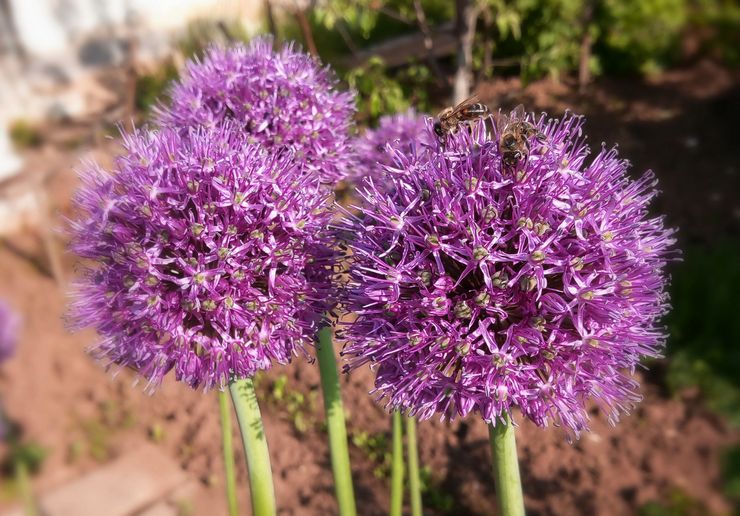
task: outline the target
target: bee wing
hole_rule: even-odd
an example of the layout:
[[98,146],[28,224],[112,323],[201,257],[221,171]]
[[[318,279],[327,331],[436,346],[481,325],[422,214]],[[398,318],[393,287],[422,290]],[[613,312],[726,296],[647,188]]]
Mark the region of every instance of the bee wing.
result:
[[503,113],[499,110],[493,114],[493,124],[496,130],[499,134],[502,133],[509,124],[510,120],[509,116]]
[[475,94],[464,100],[455,106],[450,113],[449,116],[454,116],[458,114],[469,107],[475,104],[479,103],[479,97]]
[[521,104],[520,104],[514,108],[511,113],[511,118],[514,120],[525,120],[526,118],[526,111],[523,105]]

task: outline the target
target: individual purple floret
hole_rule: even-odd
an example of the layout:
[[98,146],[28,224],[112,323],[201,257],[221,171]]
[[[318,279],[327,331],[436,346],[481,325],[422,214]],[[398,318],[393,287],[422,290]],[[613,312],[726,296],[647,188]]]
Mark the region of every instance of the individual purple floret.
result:
[[[657,319],[667,310],[665,265],[674,243],[673,231],[664,228],[663,219],[648,216],[648,203],[656,195],[654,174],[648,172],[635,182],[627,177],[628,162],[619,159],[616,150],[603,149],[591,160],[581,134],[583,119],[569,114],[559,121],[543,117],[529,120],[543,135],[529,138],[532,153],[512,166],[503,166],[497,128],[489,135],[481,122],[471,132],[463,130],[431,146],[416,145],[410,154],[406,144],[393,145],[394,164],[378,182],[392,182],[392,188],[381,188],[371,180],[359,191],[364,203],[344,224],[352,255],[346,304],[358,317],[344,332],[349,369],[369,363],[377,370],[375,395],[388,401],[387,406],[427,419],[436,413],[447,419],[475,412],[492,424],[515,407],[539,426],[563,425],[577,435],[589,425],[587,404],[590,399],[605,411],[612,423],[640,399],[632,373],[642,357],[659,357],[666,337]],[[427,142],[432,136],[432,126],[427,124]]]
[[358,163],[352,174],[358,181],[368,176],[377,177],[382,176],[382,167],[393,165],[393,155],[385,150],[388,144],[398,142],[397,148],[407,154],[412,152],[411,143],[416,145],[420,143],[429,144],[434,143],[426,129],[426,115],[421,115],[411,110],[402,113],[380,117],[377,129],[367,129],[356,141],[356,152]]
[[19,318],[5,302],[0,301],[0,364],[10,358],[15,352],[18,337],[19,323]]
[[179,128],[195,126],[214,126],[226,120],[235,120],[240,130],[247,132],[249,143],[258,143],[269,149],[290,148],[295,154],[295,159],[306,162],[306,171],[318,174],[325,183],[333,184],[345,176],[351,163],[351,126],[355,108],[354,93],[337,91],[337,78],[328,67],[324,68],[313,58],[288,44],[277,51],[273,50],[272,37],[262,37],[254,40],[247,45],[239,44],[227,49],[211,46],[202,59],[188,62],[179,81],[175,83],[170,92],[172,105],[157,111],[157,122],[161,125]]
[[74,198],[81,215],[72,223],[73,250],[89,262],[78,288],[73,311],[78,327],[94,327],[102,338],[92,353],[112,364],[131,367],[147,379],[153,389],[172,368],[177,379],[197,388],[223,387],[231,378],[246,378],[276,362],[283,364],[310,344],[329,297],[332,256],[326,230],[331,217],[330,203],[317,177],[304,173],[299,164],[284,152],[269,152],[249,143],[227,124],[214,128],[150,131],[140,131],[124,137],[125,155],[119,157],[111,174],[93,165],[82,174],[83,185]]

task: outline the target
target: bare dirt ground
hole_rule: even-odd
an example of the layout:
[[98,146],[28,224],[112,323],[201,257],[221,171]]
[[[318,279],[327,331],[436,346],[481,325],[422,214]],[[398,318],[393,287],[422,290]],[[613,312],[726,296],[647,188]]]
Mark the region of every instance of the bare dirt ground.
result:
[[[169,381],[153,396],[145,395],[127,371],[114,379],[84,354],[94,337],[91,333],[70,334],[64,326],[65,292],[49,275],[37,234],[28,230],[0,245],[0,295],[25,317],[18,354],[0,370],[0,391],[7,413],[21,425],[26,439],[41,444],[49,453],[33,485],[39,494],[96,468],[144,442],[155,442],[203,487],[181,505],[182,514],[226,514],[216,393],[195,392]],[[490,106],[525,104],[555,114],[569,107],[589,116],[586,128],[593,145],[620,141],[622,154],[632,159],[636,171],[653,168],[660,178],[663,192],[656,209],[669,214],[669,223],[680,226],[684,242],[736,237],[740,223],[736,120],[740,119],[740,77],[706,61],[647,81],[625,80],[598,81],[586,95],[576,95],[572,84],[541,81],[522,89],[517,79],[505,79],[481,85],[477,91]],[[692,500],[698,513],[729,514],[733,509],[722,493],[719,462],[722,449],[738,441],[738,433],[706,410],[694,391],[670,398],[664,386],[661,368],[643,375],[644,403],[614,429],[594,412],[593,431],[571,446],[559,429],[542,430],[522,421],[518,437],[528,513],[538,515],[618,515],[635,513],[647,502],[672,499],[678,493]],[[259,383],[281,515],[320,515],[336,513],[316,365],[297,358],[291,367],[277,367]],[[432,420],[418,425],[422,463],[428,469],[427,514],[495,514],[486,425],[473,418],[448,424]],[[383,441],[389,442],[389,419],[367,394],[373,380],[367,370],[342,378],[352,444],[351,455],[360,515],[386,514],[389,501]],[[95,142],[88,127],[67,127],[68,140],[61,136],[28,155],[28,173],[52,172],[49,186],[59,226],[76,183],[73,169],[81,157],[94,157],[108,162],[117,145],[114,141]],[[248,501],[246,472],[240,454],[237,459],[241,504],[245,514]],[[66,254],[63,259],[66,277],[74,276],[73,258]],[[0,489],[0,509],[12,505],[8,489]]]

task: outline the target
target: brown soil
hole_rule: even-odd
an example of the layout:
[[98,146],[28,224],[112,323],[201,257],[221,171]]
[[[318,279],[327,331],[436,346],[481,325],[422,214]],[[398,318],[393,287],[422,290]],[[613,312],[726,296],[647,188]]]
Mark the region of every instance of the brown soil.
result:
[[[222,493],[222,465],[216,394],[195,392],[170,380],[153,396],[145,395],[127,371],[114,379],[86,356],[85,349],[95,338],[91,333],[68,334],[62,319],[66,301],[64,291],[49,277],[37,235],[30,230],[0,246],[0,295],[25,317],[18,355],[0,371],[0,390],[6,411],[22,426],[25,438],[42,445],[50,452],[34,482],[37,493],[60,485],[148,440],[158,444],[205,486],[191,502],[197,514],[226,514]],[[574,95],[572,83],[537,82],[522,91],[517,80],[502,80],[482,85],[478,93],[491,105],[521,103],[557,114],[568,106],[589,116],[586,128],[593,142],[620,142],[623,154],[633,159],[636,171],[652,167],[661,179],[664,192],[657,207],[681,228],[684,240],[702,240],[737,235],[740,216],[735,124],[740,115],[740,78],[709,63],[699,63],[692,68],[668,73],[651,81],[603,81],[593,85],[587,95]],[[630,514],[649,501],[668,500],[678,492],[699,503],[701,513],[726,514],[733,510],[722,494],[719,461],[723,448],[738,441],[738,433],[704,409],[701,399],[690,391],[675,399],[666,394],[660,368],[643,377],[644,403],[614,429],[595,414],[592,431],[570,446],[559,429],[542,430],[522,421],[518,437],[527,508],[530,514]],[[318,374],[316,365],[298,359],[291,367],[278,367],[259,382],[281,515],[336,514],[326,438],[323,432]],[[428,514],[495,514],[486,425],[471,418],[450,424],[431,421],[419,425],[421,460],[431,473]],[[107,162],[117,146],[114,142],[92,143],[88,127],[68,128],[76,147],[58,139],[29,155],[28,173],[53,172],[49,186],[57,213],[64,214],[77,181],[72,170],[81,156],[94,156]],[[389,502],[382,448],[352,445],[351,454],[359,511],[363,515],[386,514]],[[370,400],[371,375],[365,370],[342,379],[350,433],[358,442],[367,436],[389,435],[389,418]],[[246,472],[241,460],[237,462],[242,508],[248,504]],[[288,380],[282,402],[275,381],[283,374]],[[63,256],[67,276],[73,275],[73,257]],[[7,498],[0,489],[0,508],[11,503]],[[297,403],[295,393],[303,393],[305,400]]]

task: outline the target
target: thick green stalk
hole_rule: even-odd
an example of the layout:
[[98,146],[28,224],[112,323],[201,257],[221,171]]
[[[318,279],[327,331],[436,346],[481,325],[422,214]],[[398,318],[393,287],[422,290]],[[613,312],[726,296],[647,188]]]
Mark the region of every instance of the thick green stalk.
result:
[[391,499],[390,516],[401,516],[403,505],[403,487],[404,473],[403,444],[402,440],[403,436],[402,419],[400,412],[394,411],[392,417],[392,454],[391,477]]
[[231,410],[230,402],[228,393],[224,391],[219,391],[219,401],[222,436],[222,440],[225,474],[225,482],[229,516],[238,516],[238,508],[236,490],[235,463],[234,457],[233,444]]
[[340,516],[356,516],[356,511],[348,448],[348,444],[344,413],[340,391],[340,386],[336,358],[332,343],[332,328],[327,326],[321,329],[318,334],[317,354],[318,358],[326,419],[328,430],[331,459],[335,485],[335,489]]
[[248,468],[252,502],[253,516],[276,516],[276,507],[270,458],[259,407],[252,378],[232,381],[229,386],[241,432]]
[[525,516],[524,506],[515,439],[515,430],[509,416],[504,414],[504,422],[498,421],[496,425],[489,425],[490,441],[493,459],[493,471],[500,512],[501,516]]
[[416,419],[412,416],[408,416],[406,420],[407,452],[408,456],[409,480],[411,511],[412,516],[421,516],[423,512],[422,505],[421,488],[419,466],[418,449],[416,427]]

